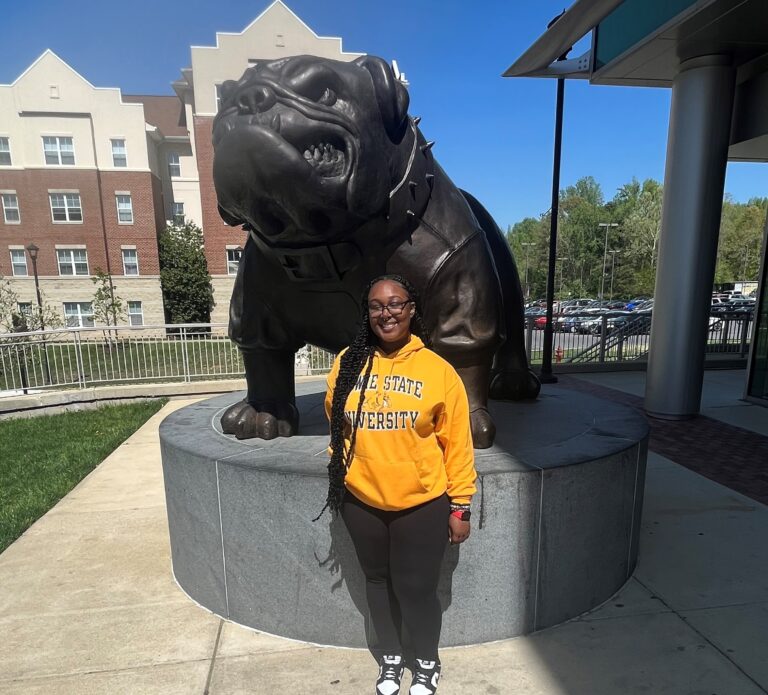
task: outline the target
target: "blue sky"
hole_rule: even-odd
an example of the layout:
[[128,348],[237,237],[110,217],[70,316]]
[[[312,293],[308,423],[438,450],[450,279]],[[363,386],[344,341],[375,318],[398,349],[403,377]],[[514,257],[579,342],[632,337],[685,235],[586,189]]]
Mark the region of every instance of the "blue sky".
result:
[[[500,75],[540,34],[550,19],[570,4],[565,0],[483,0],[390,0],[386,2],[343,0],[286,0],[289,7],[320,35],[342,36],[344,49],[396,59],[410,82],[411,113],[422,116],[421,128],[427,138],[436,140],[435,155],[457,184],[477,195],[503,228],[527,216],[536,216],[548,209],[551,185],[555,82],[543,79],[503,79]],[[0,44],[0,83],[10,83],[48,47],[96,86],[115,86],[130,94],[172,94],[170,84],[190,62],[190,45],[215,45],[215,31],[239,32],[270,4],[267,0],[215,2],[199,0],[134,0],[127,2],[30,0],[5,4],[3,40]],[[584,175],[595,176],[608,200],[622,184],[634,177],[663,179],[670,90],[592,86],[584,81],[567,81],[561,186],[565,187]],[[731,163],[725,189],[741,202],[753,196],[768,196],[768,164]]]

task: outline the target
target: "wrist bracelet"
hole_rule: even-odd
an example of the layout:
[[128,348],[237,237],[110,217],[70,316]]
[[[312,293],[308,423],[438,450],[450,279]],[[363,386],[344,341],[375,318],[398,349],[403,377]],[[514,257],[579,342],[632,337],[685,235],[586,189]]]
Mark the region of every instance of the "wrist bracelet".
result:
[[470,504],[462,504],[450,502],[450,508],[451,512],[456,511],[470,511]]
[[450,516],[453,516],[463,521],[470,521],[471,513],[467,508],[463,510],[453,510],[450,512]]

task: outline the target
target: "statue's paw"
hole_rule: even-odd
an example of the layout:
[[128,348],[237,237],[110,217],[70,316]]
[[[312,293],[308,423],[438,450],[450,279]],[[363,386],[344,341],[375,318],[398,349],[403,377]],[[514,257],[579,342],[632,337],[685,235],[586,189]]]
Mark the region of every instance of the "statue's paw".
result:
[[483,449],[491,447],[495,437],[496,429],[495,425],[487,409],[483,408],[474,409],[470,414],[470,422],[474,449]]
[[492,377],[489,392],[490,398],[498,400],[516,400],[535,399],[539,394],[541,385],[536,375],[529,369],[522,370],[508,370],[496,372]]
[[221,418],[222,431],[227,434],[233,434],[238,439],[258,438],[269,440],[278,437],[289,437],[295,435],[298,431],[299,417],[298,411],[292,403],[284,402],[270,402],[252,404],[244,400],[232,406],[225,411]]

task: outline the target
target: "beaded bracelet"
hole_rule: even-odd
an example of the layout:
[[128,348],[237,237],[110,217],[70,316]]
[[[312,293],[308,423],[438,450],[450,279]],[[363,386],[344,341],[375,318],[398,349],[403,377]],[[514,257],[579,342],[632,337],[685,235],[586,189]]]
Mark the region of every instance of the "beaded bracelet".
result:
[[450,502],[450,512],[457,511],[470,511],[470,504],[462,504]]

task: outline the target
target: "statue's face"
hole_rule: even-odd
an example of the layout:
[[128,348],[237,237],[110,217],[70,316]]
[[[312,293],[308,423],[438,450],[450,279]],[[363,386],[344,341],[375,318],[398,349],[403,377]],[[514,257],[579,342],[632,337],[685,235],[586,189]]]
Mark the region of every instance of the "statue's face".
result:
[[[221,109],[214,123],[214,180],[223,218],[231,224],[247,223],[267,240],[310,241],[338,239],[367,219],[386,212],[393,173],[402,170],[398,148],[380,112],[380,88],[372,72],[361,62],[349,63],[301,55],[250,67],[239,81],[224,83]],[[405,89],[387,84],[386,89]]]

